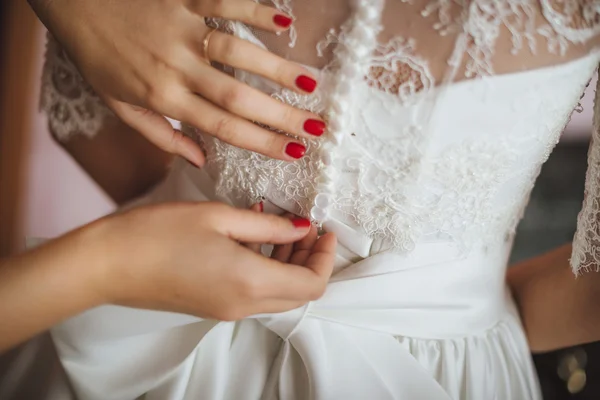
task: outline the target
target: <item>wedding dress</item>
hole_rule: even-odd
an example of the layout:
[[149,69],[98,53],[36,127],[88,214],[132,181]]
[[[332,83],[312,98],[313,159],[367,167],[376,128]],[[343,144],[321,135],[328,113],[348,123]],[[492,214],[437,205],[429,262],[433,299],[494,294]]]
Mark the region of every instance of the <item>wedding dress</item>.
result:
[[[54,328],[52,334],[62,362],[80,399],[419,399],[524,400],[541,398],[524,333],[504,280],[512,238],[534,182],[600,61],[600,2],[596,0],[275,0],[267,2],[296,17],[292,30],[280,36],[258,32],[237,22],[210,21],[224,30],[312,68],[319,77],[319,89],[311,96],[299,95],[244,71],[228,71],[243,81],[289,104],[321,113],[329,121],[329,132],[322,139],[306,141],[308,155],[296,162],[282,162],[231,146],[186,125],[182,130],[199,141],[207,152],[208,165],[202,171],[177,161],[166,180],[134,205],[173,200],[218,200],[244,207],[264,199],[267,211],[288,211],[305,216],[338,235],[339,245],[334,274],[323,298],[288,313],[254,316],[238,322],[216,322],[183,315],[107,306],[90,310]],[[93,136],[110,113],[93,94],[58,47],[50,39],[44,73],[43,107],[54,132],[65,141],[75,134]],[[600,258],[594,242],[600,233],[597,216],[600,172],[600,149],[591,146],[585,205],[580,216],[572,263],[576,270],[594,268]],[[595,128],[600,127],[600,110],[596,110]]]

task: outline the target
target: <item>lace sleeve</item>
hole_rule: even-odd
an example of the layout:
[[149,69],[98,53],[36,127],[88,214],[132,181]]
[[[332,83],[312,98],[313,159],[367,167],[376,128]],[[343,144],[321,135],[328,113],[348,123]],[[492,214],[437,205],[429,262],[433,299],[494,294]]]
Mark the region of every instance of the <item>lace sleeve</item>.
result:
[[571,265],[575,274],[578,274],[585,271],[600,271],[600,79],[595,94],[594,117],[593,130],[588,157],[588,168],[586,176],[585,191],[585,195],[582,209],[578,217],[577,230],[573,242],[573,250],[571,260]]
[[43,69],[40,108],[48,117],[49,126],[52,133],[59,141],[63,142],[68,140],[75,135],[83,135],[87,137],[93,137],[103,124],[105,118],[113,114],[93,91],[91,87],[86,83],[55,39],[48,35],[45,61]]

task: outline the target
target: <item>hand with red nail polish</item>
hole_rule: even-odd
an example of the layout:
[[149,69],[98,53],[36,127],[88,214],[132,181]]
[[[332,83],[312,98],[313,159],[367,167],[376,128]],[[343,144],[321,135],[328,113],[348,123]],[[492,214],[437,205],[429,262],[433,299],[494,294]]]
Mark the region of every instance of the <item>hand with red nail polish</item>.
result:
[[[203,152],[197,144],[172,126],[165,117],[196,127],[233,145],[289,162],[302,152],[296,148],[291,155],[287,150],[288,137],[274,131],[283,131],[299,137],[310,138],[322,135],[326,124],[314,113],[296,108],[250,87],[218,69],[216,63],[264,77],[284,87],[304,95],[312,94],[318,87],[317,77],[308,69],[273,53],[248,41],[209,27],[205,22],[206,17],[242,22],[259,30],[280,33],[292,27],[294,19],[280,10],[249,0],[176,0],[149,3],[145,0],[133,0],[112,2],[68,0],[28,0],[62,48],[53,39],[48,51],[61,60],[61,68],[50,68],[50,73],[61,73],[64,60],[76,83],[92,86],[80,89],[86,93],[96,92],[103,102],[89,102],[96,107],[109,107],[118,118],[102,109],[94,113],[100,115],[109,114],[112,124],[124,122],[165,151],[183,156],[196,166],[202,166],[205,160]],[[72,17],[67,19],[65,9]]]
[[[306,235],[297,241],[292,243],[278,244],[274,246],[271,254],[271,258],[283,263],[289,263],[300,266],[306,266],[310,255],[318,245],[320,241],[327,236],[326,240],[333,240],[326,235],[323,237],[319,237],[317,227],[311,224],[310,220],[287,213],[282,217],[288,218],[294,226],[298,229],[306,232]],[[263,244],[245,243],[244,245],[255,253],[260,254],[261,250]],[[262,202],[252,206],[250,210],[256,212],[263,212],[264,207]]]
[[[240,210],[221,203],[167,203],[136,208],[103,218],[16,257],[0,260],[0,313],[8,329],[0,330],[0,352],[66,319],[92,308],[108,304],[114,304],[143,309],[177,312],[217,320],[237,320],[253,314],[282,312],[297,308],[322,296],[331,275],[335,256],[336,238],[330,234],[319,237],[310,222],[290,216],[282,217],[261,213],[259,204],[251,210]],[[255,247],[265,242],[276,245],[272,255],[268,257],[239,244],[243,242]],[[31,301],[32,289],[38,301]]]
[[[106,302],[136,307],[166,310],[222,320],[237,320],[252,314],[284,311],[295,308],[319,297],[323,293],[332,271],[337,240],[331,233],[317,238],[317,230],[308,220],[289,215],[283,217],[263,213],[258,203],[249,210],[242,210],[217,203],[168,203],[162,205],[142,207],[100,220],[94,230],[98,244],[92,248],[111,250],[93,259],[104,260],[102,279],[95,279]],[[274,244],[275,248],[270,258],[260,254],[260,244]],[[133,255],[131,249],[137,249]]]

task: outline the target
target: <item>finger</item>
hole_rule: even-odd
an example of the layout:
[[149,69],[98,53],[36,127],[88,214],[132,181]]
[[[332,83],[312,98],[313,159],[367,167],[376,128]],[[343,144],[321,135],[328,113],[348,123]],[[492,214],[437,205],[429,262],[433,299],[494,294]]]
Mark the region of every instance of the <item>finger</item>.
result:
[[315,244],[312,248],[311,253],[305,263],[305,266],[311,269],[320,276],[325,276],[329,277],[331,275],[335,258],[337,244],[337,240],[334,234],[330,233],[326,233],[326,234],[318,238]]
[[181,97],[180,102],[175,106],[171,117],[193,126],[229,144],[265,155],[272,158],[289,161],[295,160],[303,157],[307,148],[300,142],[289,137],[262,128],[246,120],[231,114],[206,100],[192,93]]
[[294,247],[295,246],[291,243],[288,244],[278,245],[274,247],[271,257],[273,259],[283,263],[288,263],[292,254]]
[[[312,225],[308,234],[298,242],[275,246],[271,255],[271,258],[283,263],[290,263],[298,265],[302,265],[302,264],[291,262],[290,260],[293,255],[296,244],[305,241],[311,234],[311,232],[315,229]],[[292,219],[296,217],[294,214],[288,213],[281,215],[285,218]]]
[[147,109],[131,105],[131,104],[107,98],[106,103],[122,121],[137,131],[158,147],[170,153],[179,155],[201,168],[204,164],[205,158],[202,149],[190,138],[184,135],[178,130],[173,127],[166,118]]
[[202,1],[197,1],[191,2],[191,8],[199,14],[208,17],[218,17],[230,20],[236,20],[242,22],[260,29],[277,32],[282,31],[290,27],[293,21],[291,17],[274,8],[259,4],[249,0],[224,0],[208,2]]
[[209,40],[206,56],[211,60],[262,76],[292,90],[309,95],[316,89],[317,81],[313,74],[298,64],[287,60],[274,54],[267,50],[247,41],[222,32],[214,32]]
[[[247,243],[249,244],[245,244],[245,246],[256,253],[260,253],[261,251],[261,244],[259,243]],[[261,202],[257,203],[250,207],[250,210],[254,212],[261,213],[263,212],[263,203]]]
[[291,264],[284,264],[275,260],[262,258],[250,252],[244,259],[245,268],[251,268],[254,274],[254,278],[259,281],[260,292],[265,299],[269,298],[285,300],[295,300],[304,302],[318,299],[324,292],[333,269],[337,241],[333,234],[327,234],[318,239],[304,266],[299,266]]
[[311,252],[316,243],[318,239],[318,232],[316,227],[312,226],[308,234],[301,240],[295,243],[292,254],[289,260],[289,263],[297,265],[305,265],[306,262],[311,254]]
[[325,132],[326,124],[319,116],[311,112],[299,109],[276,99],[225,74],[213,68],[188,68],[187,75],[193,79],[187,83],[192,89],[208,100],[233,114],[251,121],[255,121],[298,136],[309,138],[319,137]]
[[332,269],[333,265],[329,266],[317,264],[329,262],[326,257],[322,257],[314,263],[312,268],[285,263],[269,258],[264,257],[248,251],[239,264],[244,266],[244,273],[251,273],[255,292],[260,294],[260,299],[265,300],[272,299],[305,302],[317,299],[323,294],[330,276],[327,272],[328,267]]
[[214,209],[210,213],[206,213],[205,205],[197,205],[205,216],[204,222],[210,225],[218,232],[235,240],[250,243],[273,244],[279,244],[292,243],[301,239],[308,233],[311,225],[309,220],[301,218],[289,219],[270,214],[258,213],[247,210],[243,210],[221,205],[213,205]]

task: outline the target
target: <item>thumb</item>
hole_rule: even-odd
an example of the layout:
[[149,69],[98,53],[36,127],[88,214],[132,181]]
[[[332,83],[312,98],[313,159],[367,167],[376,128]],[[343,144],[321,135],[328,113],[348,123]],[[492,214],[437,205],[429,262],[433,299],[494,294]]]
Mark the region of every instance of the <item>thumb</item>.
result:
[[174,128],[171,124],[165,117],[147,109],[124,102],[113,99],[106,99],[106,103],[122,121],[140,133],[156,146],[169,153],[179,155],[200,168],[204,165],[205,158],[202,149],[190,138],[182,134],[182,132]]

